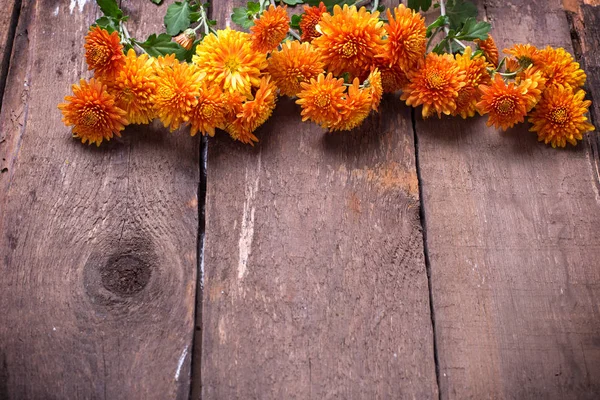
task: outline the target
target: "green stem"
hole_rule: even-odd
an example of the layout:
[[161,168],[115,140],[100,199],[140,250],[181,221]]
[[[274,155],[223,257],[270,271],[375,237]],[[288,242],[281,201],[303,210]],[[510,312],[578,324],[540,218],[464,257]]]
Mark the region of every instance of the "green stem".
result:
[[125,42],[137,47],[141,52],[148,54],[145,49],[144,49],[133,39],[132,39],[126,26],[127,25],[124,25],[122,21],[119,24],[125,38]]
[[435,30],[432,34],[428,41],[426,48],[426,52],[428,51],[431,44],[436,35],[440,32],[441,28],[439,27],[435,29]]
[[288,32],[289,34],[298,40],[301,40],[300,34],[299,36],[294,30],[290,28]]
[[375,0],[373,1],[373,5],[371,11],[372,12],[378,11],[377,10],[379,6],[379,0]]
[[[446,16],[445,0],[439,0],[440,10],[441,16]],[[449,33],[449,27],[446,25],[444,25],[444,30],[447,37]]]

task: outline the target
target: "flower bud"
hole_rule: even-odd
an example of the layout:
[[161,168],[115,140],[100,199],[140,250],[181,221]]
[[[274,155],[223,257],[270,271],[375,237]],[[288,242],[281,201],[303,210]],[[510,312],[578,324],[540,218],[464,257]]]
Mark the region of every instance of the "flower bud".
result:
[[174,41],[181,45],[181,46],[187,50],[188,50],[192,47],[193,43],[196,38],[196,34],[194,30],[189,28],[182,33],[174,38]]

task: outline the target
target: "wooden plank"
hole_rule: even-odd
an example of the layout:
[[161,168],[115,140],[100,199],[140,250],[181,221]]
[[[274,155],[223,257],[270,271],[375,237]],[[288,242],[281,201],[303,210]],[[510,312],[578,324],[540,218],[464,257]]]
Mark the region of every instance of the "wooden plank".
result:
[[[440,375],[440,390],[442,399],[490,398],[507,399],[591,399],[600,396],[600,232],[600,200],[597,175],[592,167],[592,154],[585,144],[564,150],[557,150],[539,143],[525,125],[504,133],[485,127],[485,118],[478,118],[466,121],[446,118],[423,121],[417,116],[418,151],[425,216]],[[536,0],[525,1],[482,2],[500,49],[521,42],[570,48],[569,27],[559,1]]]
[[[592,107],[590,108],[591,120],[597,127],[600,122],[600,29],[600,0],[571,0],[564,4],[571,26],[574,47],[578,60],[587,73],[588,78],[585,89],[588,93],[588,98],[593,101]],[[600,175],[600,141],[597,131],[590,134],[588,142],[594,155],[596,173]]]
[[[88,76],[82,47],[86,31],[99,12],[93,2],[82,1],[60,4],[53,0],[24,1],[14,53],[7,91],[0,121],[4,141],[0,145],[4,173],[0,174],[0,351],[0,398],[23,399],[59,398],[154,399],[188,398],[189,372],[195,298],[198,166],[198,141],[185,134],[172,135],[155,126],[129,127],[123,137],[99,148],[84,145],[71,138],[56,107],[80,76]],[[159,30],[164,7],[157,12],[152,2],[126,3],[132,14],[132,32]]]
[[3,11],[0,14],[0,111],[2,106],[2,96],[4,91],[11,53],[13,40],[19,14],[21,2],[20,0],[0,0],[0,9]]
[[[258,131],[259,142],[254,148],[233,142],[224,134],[209,142],[206,216],[205,277],[203,297],[202,399],[381,398],[436,398],[437,392],[428,289],[419,216],[419,200],[410,112],[388,97],[381,114],[370,119],[363,128],[350,133],[326,134],[314,125],[301,122],[299,107],[290,99],[282,98],[272,119]],[[225,23],[233,2],[213,2],[213,18]]]

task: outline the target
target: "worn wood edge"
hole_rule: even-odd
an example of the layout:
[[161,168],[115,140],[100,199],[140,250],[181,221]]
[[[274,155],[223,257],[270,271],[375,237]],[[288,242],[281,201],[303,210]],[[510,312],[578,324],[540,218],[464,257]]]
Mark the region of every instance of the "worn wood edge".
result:
[[[5,0],[0,3],[5,12],[0,19],[0,113],[2,109],[2,99],[3,97],[12,54],[13,43],[16,31],[21,10],[21,4],[22,0]],[[8,1],[8,4],[4,5],[2,4]]]

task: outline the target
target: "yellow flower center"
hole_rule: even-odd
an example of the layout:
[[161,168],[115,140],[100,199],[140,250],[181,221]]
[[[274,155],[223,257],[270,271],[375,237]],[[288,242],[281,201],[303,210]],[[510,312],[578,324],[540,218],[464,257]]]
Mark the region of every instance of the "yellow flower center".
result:
[[432,89],[436,90],[441,88],[445,85],[446,81],[444,77],[439,75],[438,71],[428,71],[426,75],[426,85],[428,89]]
[[229,57],[225,62],[225,66],[230,70],[231,73],[239,72],[238,71],[240,65],[240,63],[238,60],[235,56],[231,56],[233,57]]
[[317,96],[315,100],[315,105],[320,108],[324,108],[330,105],[331,100],[330,99],[330,95],[327,93],[322,93],[318,95]]
[[87,127],[91,127],[96,126],[100,119],[99,114],[94,108],[85,108],[81,116],[80,121],[79,121],[81,125],[83,125]]
[[102,65],[106,63],[110,58],[110,53],[106,47],[94,46],[88,52],[89,59],[91,60],[91,65]]
[[559,108],[554,108],[550,113],[550,120],[555,123],[559,125],[563,125],[564,123],[568,121],[569,117],[567,110],[563,107],[557,107]]
[[119,100],[126,104],[127,104],[131,103],[134,98],[134,94],[132,90],[129,88],[125,88],[117,96]]
[[495,111],[499,114],[504,115],[512,115],[516,107],[514,99],[508,96],[502,96],[496,100],[494,107]]
[[171,99],[174,97],[174,93],[169,86],[160,86],[157,92],[160,97],[166,100]]
[[357,47],[355,43],[351,41],[345,43],[342,47],[341,52],[343,57],[348,58],[355,56],[357,53]]
[[200,112],[203,118],[206,119],[211,119],[215,113],[215,111],[213,105],[209,104],[205,104],[201,106]]

